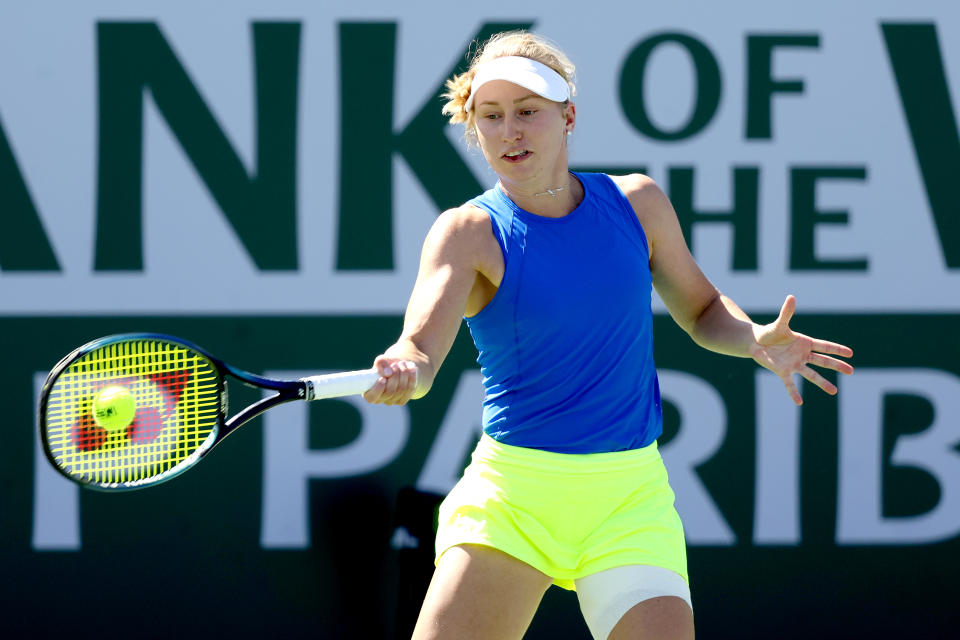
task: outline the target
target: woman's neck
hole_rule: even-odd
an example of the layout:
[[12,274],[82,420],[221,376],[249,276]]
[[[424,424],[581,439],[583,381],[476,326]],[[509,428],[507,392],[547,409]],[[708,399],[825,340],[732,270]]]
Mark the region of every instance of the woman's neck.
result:
[[538,184],[525,184],[505,181],[502,177],[499,181],[499,188],[518,206],[528,212],[547,217],[559,218],[569,214],[579,205],[583,198],[583,189],[578,180],[569,172],[565,172],[561,178],[551,181],[538,181]]

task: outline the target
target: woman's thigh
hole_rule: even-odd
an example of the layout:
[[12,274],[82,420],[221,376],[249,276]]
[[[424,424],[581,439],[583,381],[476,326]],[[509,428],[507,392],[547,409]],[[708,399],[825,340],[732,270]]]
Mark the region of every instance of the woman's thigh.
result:
[[465,544],[450,548],[441,557],[433,576],[413,634],[415,640],[454,638],[460,640],[497,638],[501,639],[522,638],[533,617],[546,589],[550,586],[552,579],[538,570],[515,558],[498,550],[480,545]]
[[630,640],[643,639],[674,640],[693,640],[695,636],[693,613],[688,603],[679,597],[667,596],[653,598],[636,604],[619,621],[609,635],[607,640]]

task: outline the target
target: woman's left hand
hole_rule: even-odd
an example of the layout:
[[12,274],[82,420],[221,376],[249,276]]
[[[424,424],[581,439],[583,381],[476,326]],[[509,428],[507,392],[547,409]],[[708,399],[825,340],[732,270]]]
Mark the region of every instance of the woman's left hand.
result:
[[783,382],[789,395],[797,405],[802,405],[802,397],[794,381],[794,374],[798,374],[830,395],[837,394],[837,387],[810,366],[811,365],[833,370],[847,375],[852,374],[854,369],[849,363],[829,356],[852,357],[853,351],[849,347],[829,341],[814,339],[791,330],[789,325],[796,308],[796,298],[790,294],[786,299],[776,320],[768,325],[758,326],[755,330],[755,344],[751,355],[758,364],[777,374]]

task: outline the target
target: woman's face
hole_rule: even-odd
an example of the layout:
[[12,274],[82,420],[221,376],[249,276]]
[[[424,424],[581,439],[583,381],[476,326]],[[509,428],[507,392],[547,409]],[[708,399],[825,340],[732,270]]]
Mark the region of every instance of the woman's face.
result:
[[495,80],[481,86],[474,99],[475,125],[478,142],[488,163],[499,176],[514,181],[542,178],[548,181],[557,179],[555,173],[564,176],[567,172],[566,135],[574,127],[575,109],[571,103],[561,104],[542,97],[523,87],[504,80]]

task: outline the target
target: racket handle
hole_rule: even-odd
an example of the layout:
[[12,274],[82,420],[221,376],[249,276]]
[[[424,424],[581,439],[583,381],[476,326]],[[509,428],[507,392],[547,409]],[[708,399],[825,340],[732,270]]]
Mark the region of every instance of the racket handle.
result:
[[305,384],[306,391],[305,400],[309,401],[314,400],[360,394],[371,388],[380,376],[377,370],[373,369],[303,377],[299,380]]

